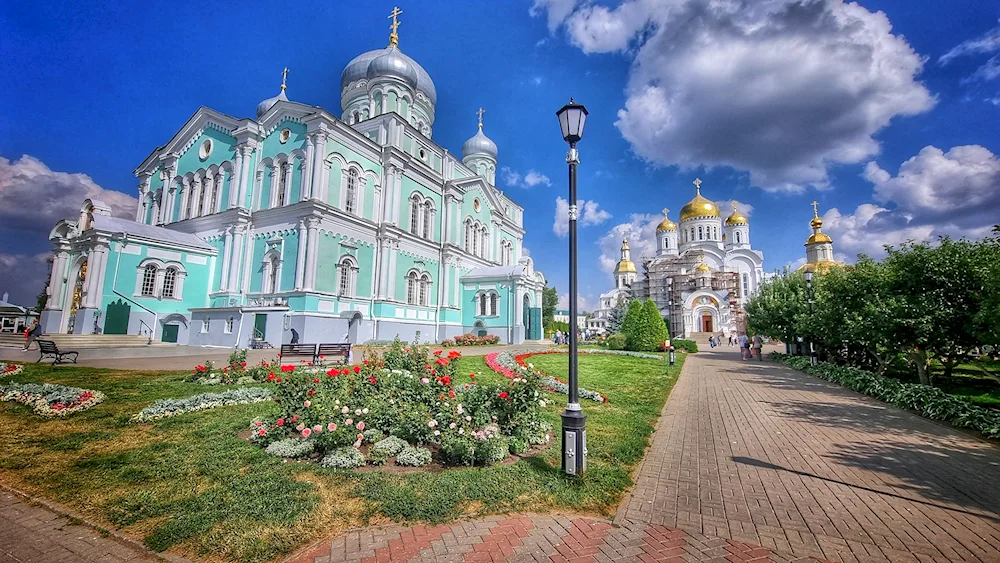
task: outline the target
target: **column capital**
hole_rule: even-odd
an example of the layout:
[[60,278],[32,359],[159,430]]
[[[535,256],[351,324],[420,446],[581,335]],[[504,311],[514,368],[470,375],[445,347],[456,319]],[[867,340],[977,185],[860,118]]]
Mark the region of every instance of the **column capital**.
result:
[[320,217],[310,216],[305,218],[304,219],[305,225],[310,230],[318,228],[320,224]]

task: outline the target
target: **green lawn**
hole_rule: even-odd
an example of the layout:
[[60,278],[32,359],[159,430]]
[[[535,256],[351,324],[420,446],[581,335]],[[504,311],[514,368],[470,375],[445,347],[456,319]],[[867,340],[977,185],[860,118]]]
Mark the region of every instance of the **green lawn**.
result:
[[[0,482],[68,505],[96,521],[142,538],[151,549],[233,561],[269,561],[319,538],[355,526],[386,521],[433,522],[514,510],[563,510],[612,515],[645,448],[655,420],[679,372],[684,355],[678,355],[678,364],[667,372],[664,362],[613,356],[581,356],[581,386],[607,394],[609,404],[583,403],[588,417],[589,473],[580,481],[564,478],[559,467],[559,415],[566,396],[547,394],[555,403],[544,414],[554,426],[552,448],[508,466],[406,474],[337,472],[305,463],[286,463],[235,437],[254,416],[273,416],[273,403],[225,407],[138,425],[128,423],[128,418],[158,398],[179,397],[220,390],[183,382],[184,373],[131,372],[70,367],[28,366],[15,381],[57,383],[99,390],[109,396],[105,403],[64,420],[46,420],[15,403],[0,403]],[[533,357],[533,364],[565,380],[567,355]],[[481,356],[461,359],[461,373],[479,372],[481,381],[503,379],[488,369]]]
[[[944,379],[941,375],[944,369],[935,361],[932,365],[932,369],[936,377],[936,383],[948,393],[962,397],[981,406],[1000,409],[1000,382],[985,375],[975,364],[967,363],[956,366],[950,379]],[[1000,362],[996,362],[983,359],[972,361],[980,362],[994,374],[1000,373]]]

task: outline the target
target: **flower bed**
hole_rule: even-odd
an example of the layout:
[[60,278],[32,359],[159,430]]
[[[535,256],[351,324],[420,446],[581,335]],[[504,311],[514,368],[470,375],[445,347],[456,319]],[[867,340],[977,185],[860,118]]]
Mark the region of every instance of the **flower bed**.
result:
[[47,383],[41,384],[26,383],[22,384],[12,382],[6,385],[0,385],[0,401],[9,401],[18,402],[32,407],[35,413],[47,417],[62,417],[86,410],[104,401],[106,397],[102,392]]
[[4,363],[0,362],[0,376],[13,376],[18,375],[23,372],[23,366],[19,364],[8,363]]
[[[395,465],[422,466],[430,461],[431,449],[414,449],[410,445],[431,445],[441,463],[448,465],[487,465],[501,461],[512,453],[523,453],[531,444],[546,443],[548,426],[541,419],[540,411],[547,403],[539,394],[537,379],[530,375],[502,384],[455,383],[459,352],[430,351],[419,344],[403,345],[397,341],[383,356],[369,350],[360,365],[327,369],[293,364],[283,365],[268,379],[277,385],[274,399],[280,406],[281,414],[272,421],[253,421],[250,440],[263,446],[291,438],[313,444],[314,457],[324,466],[345,469],[370,463],[380,465],[395,457]],[[285,442],[277,449],[283,451],[302,451]]]
[[219,393],[205,393],[182,399],[160,399],[131,418],[132,422],[147,422],[175,416],[187,413],[224,406],[264,402],[272,400],[272,393],[269,389],[258,387],[248,387],[229,390]]
[[500,337],[496,335],[492,335],[478,336],[474,334],[468,333],[463,335],[457,336],[453,339],[447,339],[442,341],[442,346],[446,347],[457,346],[478,346],[495,345],[500,342]]
[[[521,363],[523,359],[539,353],[569,353],[566,351],[552,350],[544,352],[530,353],[515,356],[506,351],[488,354],[484,359],[488,366],[495,372],[515,381],[531,375],[538,380],[538,384],[545,389],[550,391],[568,395],[569,391],[568,384],[555,377],[535,368],[531,364]],[[607,402],[607,397],[595,391],[579,388],[578,392],[580,397],[597,402]],[[653,357],[660,359],[658,355]]]
[[1000,412],[975,405],[966,400],[946,393],[940,389],[925,385],[909,383],[856,368],[826,363],[811,366],[809,358],[775,353],[770,354],[772,359],[819,378],[830,381],[901,408],[916,411],[922,416],[935,420],[946,421],[956,426],[975,430],[990,438],[1000,439]]
[[228,365],[219,369],[210,361],[195,366],[188,380],[203,385],[244,385],[264,381],[268,375],[278,368],[277,359],[270,362],[263,360],[257,365],[247,366],[247,349],[240,349],[231,353],[228,360]]

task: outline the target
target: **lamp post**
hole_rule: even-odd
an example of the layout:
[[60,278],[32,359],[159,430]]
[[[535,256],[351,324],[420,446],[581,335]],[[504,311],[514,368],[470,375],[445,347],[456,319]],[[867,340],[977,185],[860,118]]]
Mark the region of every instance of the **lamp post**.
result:
[[577,311],[578,307],[577,266],[577,176],[576,171],[579,160],[576,145],[581,139],[588,111],[583,105],[575,103],[571,97],[570,103],[564,106],[556,113],[560,125],[562,136],[569,145],[566,161],[569,169],[569,277],[569,304],[570,326],[569,357],[569,396],[567,405],[562,417],[562,469],[567,475],[581,476],[586,468],[586,418],[579,403],[577,357]]
[[[813,275],[813,271],[805,271],[805,277],[807,288],[807,298],[810,317],[812,317],[813,311],[813,290],[812,285]],[[812,338],[809,338],[809,352],[811,365],[817,365]]]
[[675,348],[672,342],[672,322],[674,302],[672,289],[673,279],[669,277],[668,286],[668,318],[667,322],[668,338],[669,345],[668,348],[669,366],[673,366],[675,363]]

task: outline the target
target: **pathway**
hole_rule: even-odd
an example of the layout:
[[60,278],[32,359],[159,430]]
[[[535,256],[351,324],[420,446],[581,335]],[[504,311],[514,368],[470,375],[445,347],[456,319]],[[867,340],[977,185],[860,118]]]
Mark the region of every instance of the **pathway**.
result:
[[632,496],[622,504],[615,522],[572,516],[510,515],[433,527],[393,526],[360,530],[320,542],[289,560],[298,563],[417,561],[732,561],[898,561],[903,562],[1000,561],[1000,448],[946,427],[773,363],[741,362],[735,349],[724,347],[691,356],[664,409],[654,441],[640,469]]

